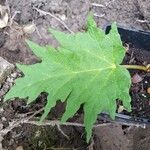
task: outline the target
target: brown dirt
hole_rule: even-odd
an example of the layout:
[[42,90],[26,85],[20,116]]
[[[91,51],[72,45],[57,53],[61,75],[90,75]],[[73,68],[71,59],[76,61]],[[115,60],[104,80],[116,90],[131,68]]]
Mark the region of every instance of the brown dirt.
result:
[[[44,0],[9,0],[8,3],[10,7],[11,14],[12,16],[16,10],[21,12],[14,19],[15,23],[12,24],[11,28],[8,27],[0,31],[0,55],[7,60],[12,63],[20,62],[18,63],[31,64],[37,62],[38,60],[27,47],[24,41],[25,37],[41,44],[51,44],[56,46],[57,42],[51,37],[47,31],[48,27],[52,27],[63,31],[68,32],[60,22],[49,16],[40,14],[34,8],[34,7],[51,13],[58,17],[66,17],[65,22],[70,29],[75,32],[84,30],[86,26],[86,18],[89,11],[94,12],[96,21],[100,27],[117,20],[117,24],[127,27],[149,31],[150,27],[149,22],[150,11],[148,6],[149,0],[142,1],[140,0],[128,0],[124,1],[120,0],[86,0],[88,1],[80,0],[50,0],[52,1]],[[90,145],[86,144],[84,134],[84,128],[64,126],[60,128],[69,136],[69,140],[59,131],[57,127],[46,126],[37,126],[29,124],[22,124],[6,134],[2,142],[3,146],[6,150],[15,150],[19,146],[23,146],[24,150],[52,150],[56,148],[62,149],[74,149],[83,150],[87,149],[92,150],[92,148],[96,150],[137,150],[148,150],[150,146],[150,128],[142,129],[143,128],[122,126],[118,124],[112,124],[96,128],[93,133],[93,141]],[[27,106],[25,101],[19,100],[6,104],[4,104],[4,111],[0,112],[0,126],[2,123],[4,129],[9,126],[9,122],[22,118],[24,114],[37,111],[45,104],[46,96],[45,94],[40,96],[35,103],[31,104],[31,106]],[[146,94],[145,92],[149,84],[142,84],[146,81],[150,82],[150,76],[148,73],[146,76],[142,73],[138,73],[145,79],[141,82],[132,86],[133,93],[131,94],[135,100],[139,100],[137,107],[137,101],[133,101],[132,106],[140,108],[132,112],[132,115],[150,117],[149,105],[150,97],[144,98],[141,94]],[[35,23],[38,31],[30,35],[27,35],[22,32],[22,26],[31,22]],[[129,52],[128,57],[129,60],[133,59],[132,63],[145,63],[143,59],[148,62],[150,60],[149,57],[141,59],[141,55],[137,54],[133,55]],[[58,111],[62,112],[63,104],[58,104],[56,108],[51,112],[50,118],[54,119],[59,118]],[[83,116],[76,116],[73,121],[81,122]],[[101,4],[105,7],[96,7],[91,5],[92,2]],[[145,102],[144,108],[140,102]],[[136,60],[131,58],[136,57]],[[36,117],[40,116],[39,113]]]
[[[132,76],[137,75],[141,77],[142,81],[137,83],[132,83],[131,90],[130,89],[130,94],[132,98],[132,102],[131,103],[132,107],[132,111],[130,114],[130,115],[140,117],[146,118],[150,118],[150,94],[146,92],[148,91],[147,90],[150,86],[150,73],[146,73],[143,71],[134,70],[130,70],[131,77],[134,77]],[[146,65],[150,63],[150,53],[148,53],[148,51],[141,50],[133,48],[129,48],[128,52],[127,53],[125,58],[124,59],[123,64],[125,64]]]

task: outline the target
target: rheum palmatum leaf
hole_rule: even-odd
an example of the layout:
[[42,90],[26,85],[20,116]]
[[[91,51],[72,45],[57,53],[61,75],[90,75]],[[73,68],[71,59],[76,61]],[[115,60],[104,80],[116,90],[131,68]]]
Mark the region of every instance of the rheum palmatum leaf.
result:
[[47,116],[51,109],[51,108],[55,106],[57,100],[63,101],[67,100],[66,110],[62,118],[63,122],[74,115],[83,103],[84,113],[84,122],[87,135],[87,141],[89,141],[92,131],[92,127],[96,120],[98,114],[104,111],[108,112],[113,119],[115,117],[116,105],[116,99],[122,100],[123,104],[126,109],[130,110],[130,101],[129,90],[131,82],[129,73],[124,67],[120,65],[125,55],[125,50],[120,39],[117,29],[116,24],[112,24],[111,30],[109,34],[105,36],[105,32],[98,28],[97,27],[92,17],[89,15],[88,22],[88,28],[87,32],[83,33],[71,34],[67,34],[57,31],[50,29],[50,31],[58,41],[60,45],[57,50],[51,47],[42,47],[34,43],[29,41],[27,42],[30,47],[37,56],[41,58],[42,62],[32,65],[28,66],[24,65],[18,65],[19,69],[26,75],[22,78],[17,79],[16,83],[8,93],[4,99],[9,99],[14,97],[18,97],[23,98],[28,97],[28,101],[29,103],[35,100],[41,92],[46,92],[49,94],[47,100],[47,104],[45,108],[45,111],[41,119],[42,120]]

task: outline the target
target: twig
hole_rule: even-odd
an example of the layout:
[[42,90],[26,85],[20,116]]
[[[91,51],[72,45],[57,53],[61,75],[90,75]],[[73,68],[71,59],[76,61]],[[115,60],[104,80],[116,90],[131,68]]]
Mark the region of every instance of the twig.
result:
[[[69,140],[69,139],[68,135],[65,134],[60,127],[61,125],[68,126],[73,126],[82,127],[86,127],[82,124],[78,123],[74,123],[68,122],[62,123],[59,121],[54,121],[48,120],[50,121],[45,121],[42,123],[37,122],[39,121],[28,121],[32,118],[37,114],[43,110],[41,108],[40,110],[36,112],[32,115],[28,117],[24,118],[20,120],[18,119],[11,122],[7,128],[0,130],[0,137],[3,137],[9,132],[15,128],[21,125],[22,124],[30,124],[40,126],[57,126],[58,129],[64,136],[65,137]],[[111,123],[106,123],[108,124],[101,124],[95,125],[92,127],[100,127],[109,125]]]
[[105,8],[106,7],[115,1],[116,0],[113,0],[109,2],[105,2],[105,5],[96,3],[91,3],[92,6],[97,7]]
[[36,25],[35,27],[36,31],[40,38],[41,40],[42,38],[42,37]]
[[143,20],[137,19],[136,22],[143,23],[149,23],[149,21],[147,20]]
[[67,138],[68,141],[70,139],[69,136],[64,133],[60,126],[61,125],[57,125],[58,130],[60,131],[63,136]]
[[91,3],[92,6],[104,8],[105,6],[101,4],[95,3]]
[[32,115],[28,117],[28,120],[32,119],[33,117],[40,113],[45,109],[43,108],[42,108],[37,111]]
[[54,18],[62,24],[69,32],[73,34],[74,32],[70,29],[69,28],[62,20],[49,12],[44,11],[35,7],[32,8],[34,9],[41,14],[46,15],[48,15]]
[[[72,126],[81,127],[85,127],[85,125],[80,123],[67,122],[61,123],[60,121],[56,120],[45,120],[47,121],[43,121],[43,122],[39,124],[39,122],[37,121],[30,121],[24,122],[28,124],[33,124],[39,126],[55,126],[56,124],[56,126],[60,125],[65,126]],[[107,126],[111,124],[112,123],[104,123],[106,124],[102,123],[104,124],[97,124],[93,126],[94,128],[98,127]]]
[[31,119],[36,115],[43,111],[45,109],[43,108],[37,111],[32,115],[28,117],[24,118],[20,120],[18,119],[11,122],[10,122],[8,127],[2,130],[0,130],[0,135],[3,136],[4,136],[13,129],[21,125],[22,124],[26,123],[27,122]]
[[9,25],[11,26],[15,17],[17,16],[15,15],[22,13],[19,11],[15,11],[13,15],[10,19],[10,24]]
[[[38,122],[40,121],[30,121],[30,119],[31,119],[36,115],[43,111],[44,109],[45,108],[41,108],[41,109],[37,111],[32,115],[28,117],[26,117],[20,120],[20,119],[13,120],[13,121],[9,123],[9,126],[4,129],[0,130],[0,136],[4,137],[6,134],[15,128],[21,125],[22,124],[31,124],[39,126],[57,126],[58,130],[68,139],[70,138],[64,133],[60,127],[62,125],[66,126],[70,126],[85,127],[84,124],[76,123],[69,122],[61,123],[60,121],[56,121],[48,120],[41,123]],[[107,123],[105,124],[99,124],[92,126],[96,128],[97,127],[102,126],[106,126],[112,123]]]
[[102,14],[100,15],[96,13],[94,13],[94,16],[97,17],[101,18],[105,16],[105,14]]

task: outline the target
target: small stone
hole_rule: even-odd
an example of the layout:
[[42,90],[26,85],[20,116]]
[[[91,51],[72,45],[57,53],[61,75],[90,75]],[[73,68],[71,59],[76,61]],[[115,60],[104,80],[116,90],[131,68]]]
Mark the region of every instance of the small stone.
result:
[[148,97],[144,94],[141,95],[145,98]]
[[64,14],[60,16],[61,20],[64,21],[66,20],[66,18],[65,14]]
[[6,118],[4,117],[0,118],[3,120],[1,121],[6,121]]
[[11,71],[14,69],[14,65],[12,64],[11,64],[1,57],[0,58],[0,85],[4,82],[7,76],[10,75]]
[[11,74],[12,79],[13,78],[16,78],[17,76],[17,72],[15,72]]

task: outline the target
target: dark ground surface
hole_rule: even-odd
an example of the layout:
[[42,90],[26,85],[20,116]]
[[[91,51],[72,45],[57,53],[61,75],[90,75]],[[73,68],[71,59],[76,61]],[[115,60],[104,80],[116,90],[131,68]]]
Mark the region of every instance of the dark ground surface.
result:
[[[37,12],[36,8],[49,12],[57,17],[62,19],[71,31],[75,32],[80,31],[84,31],[86,27],[86,18],[89,11],[93,12],[95,16],[95,19],[99,26],[103,27],[115,20],[120,25],[125,27],[134,28],[141,30],[150,31],[150,4],[149,0],[141,1],[143,0],[128,0],[124,1],[120,0],[77,0],[27,0],[9,0],[10,12],[12,17],[16,10],[21,12],[15,16],[13,25],[0,31],[0,56],[12,63],[20,62],[18,63],[31,64],[37,62],[37,59],[27,47],[24,41],[25,37],[41,44],[51,44],[55,46],[58,44],[47,31],[48,27],[52,27],[67,32],[68,31],[62,24],[53,17]],[[139,127],[132,127],[122,126],[118,124],[110,124],[100,127],[95,128],[93,132],[93,137],[90,145],[86,144],[85,140],[84,129],[81,127],[62,126],[61,128],[65,134],[69,137],[69,139],[60,132],[57,127],[47,126],[40,126],[40,127],[30,124],[24,124],[17,126],[5,135],[3,141],[0,135],[0,141],[2,141],[3,148],[7,150],[18,150],[17,147],[22,146],[24,150],[53,150],[56,148],[60,150],[74,150],[72,149],[81,150],[91,149],[98,150],[148,150],[150,146],[150,127],[143,129]],[[45,104],[46,96],[42,95],[37,99],[36,104],[33,104],[27,107],[25,101],[20,101],[20,100],[4,105],[4,109],[0,109],[0,134],[2,129],[8,129],[11,121],[19,120],[25,118],[27,113],[35,112],[41,108]],[[131,94],[133,99],[132,104],[133,112],[132,110],[132,115],[148,117],[150,118],[150,111],[149,107],[150,103],[150,98],[146,91],[150,85],[144,83],[146,82],[150,83],[150,74],[141,72],[132,72],[132,77],[136,73],[142,77],[143,81],[132,85]],[[126,58],[132,64],[140,63],[145,64],[149,63],[150,57],[145,54],[146,57],[141,59],[139,52],[129,49]],[[36,25],[37,29],[33,34],[25,34],[22,30],[23,26],[32,22]],[[54,119],[59,118],[58,110],[64,108],[63,104],[58,104],[55,110],[52,111],[49,118]],[[77,115],[72,121],[77,122],[81,122],[83,116]],[[99,6],[92,6],[92,3],[102,4]],[[40,115],[36,115],[38,118]],[[1,100],[0,105],[2,105]]]

